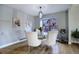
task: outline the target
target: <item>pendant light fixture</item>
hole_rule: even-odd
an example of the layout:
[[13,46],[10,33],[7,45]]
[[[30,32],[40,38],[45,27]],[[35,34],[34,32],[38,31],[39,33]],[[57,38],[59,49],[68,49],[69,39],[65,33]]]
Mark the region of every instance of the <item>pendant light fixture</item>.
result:
[[40,5],[39,17],[41,19],[43,15],[42,10],[41,11],[42,7]]
[[42,21],[43,13],[41,9],[42,9],[41,5],[39,8],[40,8],[39,14],[40,22],[40,27],[42,27],[43,23],[42,25]]

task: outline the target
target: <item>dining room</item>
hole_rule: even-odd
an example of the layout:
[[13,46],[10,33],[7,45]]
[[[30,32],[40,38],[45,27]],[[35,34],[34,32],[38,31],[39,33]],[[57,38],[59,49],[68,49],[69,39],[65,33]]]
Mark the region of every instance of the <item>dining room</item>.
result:
[[[68,11],[71,6],[71,4],[66,4],[68,5],[64,4],[4,4],[6,5],[2,4],[4,5],[0,5],[0,28],[1,26],[0,31],[0,53],[3,54],[54,54],[71,53],[77,53],[74,51],[78,51],[78,45],[74,44],[70,45],[67,44],[69,43],[68,36],[69,32],[68,34],[69,29],[68,26],[69,28],[68,21]],[[77,48],[76,50],[74,49]]]

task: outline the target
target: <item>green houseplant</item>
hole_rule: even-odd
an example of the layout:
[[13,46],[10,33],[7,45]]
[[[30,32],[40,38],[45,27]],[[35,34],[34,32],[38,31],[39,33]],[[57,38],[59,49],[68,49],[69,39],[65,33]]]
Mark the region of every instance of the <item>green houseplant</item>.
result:
[[77,39],[79,39],[79,32],[77,28],[76,29],[76,30],[71,33],[71,36]]

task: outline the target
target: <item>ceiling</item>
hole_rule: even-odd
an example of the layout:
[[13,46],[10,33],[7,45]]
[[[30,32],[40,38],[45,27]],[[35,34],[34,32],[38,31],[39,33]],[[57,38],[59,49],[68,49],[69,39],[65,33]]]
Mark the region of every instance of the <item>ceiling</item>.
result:
[[28,14],[33,16],[37,16],[39,12],[40,8],[39,8],[41,5],[42,9],[43,14],[46,14],[44,15],[57,12],[68,10],[66,9],[70,8],[71,5],[69,4],[7,4],[7,6],[20,10]]

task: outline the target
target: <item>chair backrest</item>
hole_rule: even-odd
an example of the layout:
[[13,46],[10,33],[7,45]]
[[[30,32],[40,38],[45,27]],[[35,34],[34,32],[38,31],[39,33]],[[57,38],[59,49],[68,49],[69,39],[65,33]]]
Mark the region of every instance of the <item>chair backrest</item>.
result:
[[26,34],[29,47],[30,46],[36,47],[38,46],[42,43],[40,42],[42,41],[38,40],[38,37],[37,32],[27,32]]
[[54,45],[55,45],[58,33],[58,31],[56,30],[52,30],[54,31],[50,31],[48,32],[47,41],[47,45],[51,46]]

